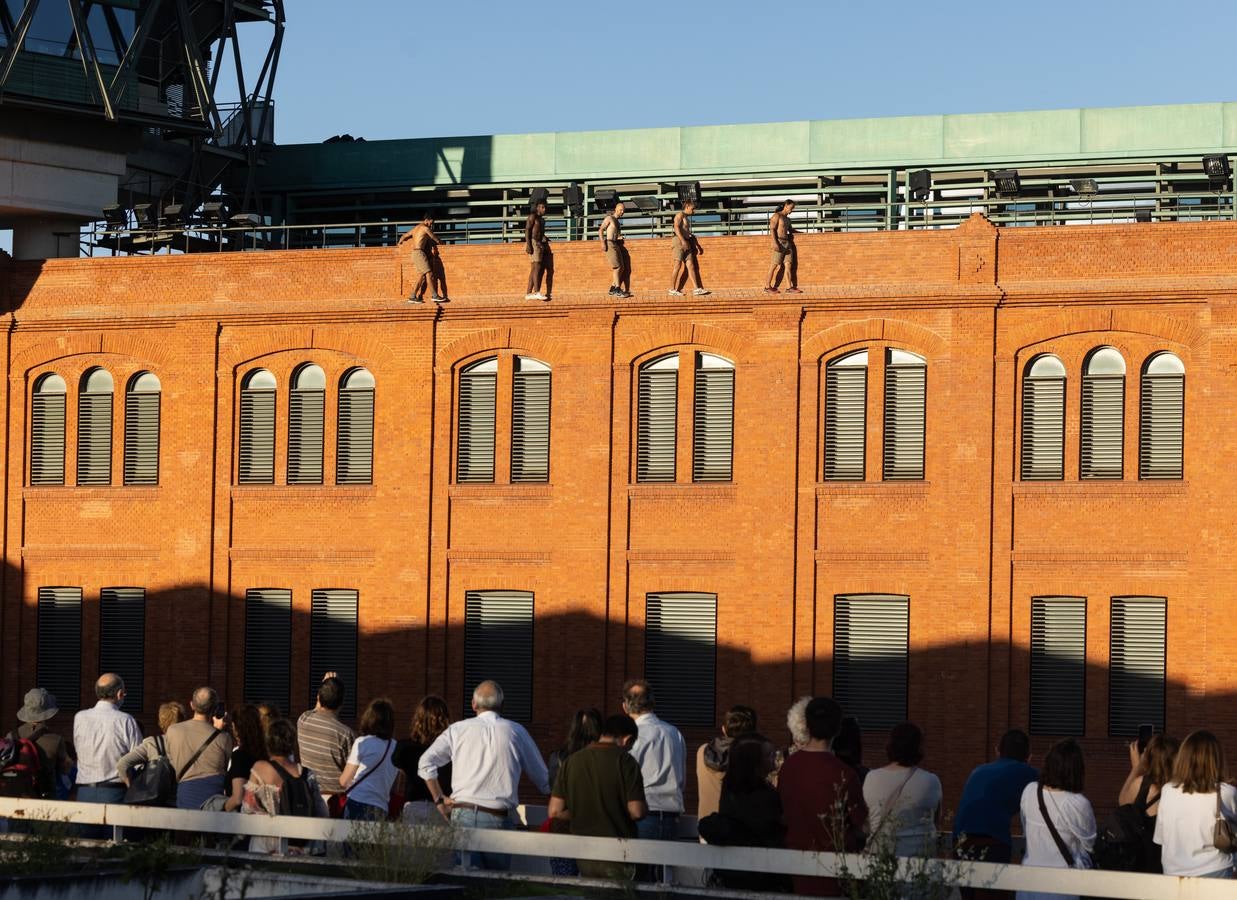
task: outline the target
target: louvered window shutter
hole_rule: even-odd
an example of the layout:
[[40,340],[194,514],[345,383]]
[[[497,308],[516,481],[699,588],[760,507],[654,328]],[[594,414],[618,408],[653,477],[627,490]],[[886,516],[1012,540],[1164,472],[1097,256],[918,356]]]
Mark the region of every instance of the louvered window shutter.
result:
[[887,364],[885,371],[885,390],[883,463],[885,480],[922,480],[924,476],[926,382],[926,365]]
[[642,368],[638,377],[637,464],[637,482],[674,482],[676,477],[677,392],[678,370],[655,370]]
[[323,479],[324,408],[325,392],[321,390],[295,389],[290,392],[289,405],[289,415],[287,473],[287,484],[321,484]]
[[1090,479],[1121,479],[1123,472],[1124,387],[1125,377],[1118,375],[1085,375],[1082,383],[1080,449],[1080,477]]
[[1032,599],[1030,679],[1031,683],[1030,714],[1030,730],[1032,734],[1082,737],[1085,730],[1086,599],[1078,597],[1037,597]]
[[658,717],[681,726],[711,726],[715,723],[717,599],[715,594],[684,592],[648,594],[645,629],[645,676],[654,689]]
[[129,485],[157,485],[159,481],[160,409],[161,394],[157,392],[131,392],[126,393],[125,417],[124,484]]
[[886,729],[905,720],[907,715],[909,640],[909,599],[906,595],[842,595],[835,599],[834,622],[834,696],[848,714],[856,716],[865,730]]
[[239,454],[238,463],[238,481],[242,484],[274,484],[275,409],[276,405],[276,391],[264,389],[243,389],[241,393]]
[[533,705],[533,656],[534,596],[531,592],[513,591],[468,591],[465,598],[464,710],[470,710],[472,694],[476,686],[484,680],[496,680],[503,689],[505,699],[502,715],[520,722],[531,722]]
[[66,398],[63,393],[50,394],[36,394],[32,397],[31,430],[30,484],[35,485],[63,485],[65,462],[65,426]]
[[733,450],[735,373],[733,369],[697,368],[695,378],[693,441],[693,482],[727,482],[732,480],[732,458]]
[[101,672],[115,672],[124,679],[126,695],[121,709],[130,713],[141,713],[144,703],[145,595],[145,589],[137,587],[102,588],[100,596],[100,647],[99,668]]
[[374,389],[342,389],[339,394],[337,434],[337,467],[336,480],[338,484],[372,484],[374,411]]
[[494,482],[496,406],[496,374],[491,372],[465,372],[459,376],[459,417],[457,459],[457,483],[490,483]]
[[1141,400],[1140,469],[1139,478],[1144,479],[1181,479],[1183,475],[1184,389],[1184,375],[1146,374],[1142,377]]
[[827,366],[826,371],[824,480],[861,481],[865,478],[866,396],[867,368],[863,366]]
[[346,687],[346,700],[340,712],[343,717],[353,717],[356,712],[357,689],[358,593],[355,589],[313,589],[311,597],[310,660],[310,704],[315,703],[318,687],[327,671],[336,671]]
[[1163,730],[1165,721],[1166,599],[1159,597],[1114,597],[1111,602],[1109,686],[1109,733],[1117,737],[1131,737],[1136,735],[1141,724],[1149,723]]
[[37,610],[37,647],[36,674],[38,685],[50,691],[56,698],[60,709],[65,712],[73,712],[80,709],[82,600],[82,589],[77,587],[46,587],[38,589]]
[[548,482],[551,397],[551,373],[538,371],[518,372],[514,373],[513,390],[511,453],[511,482]]
[[[245,607],[244,698],[248,703],[274,702],[282,712],[290,710],[291,695],[290,690],[291,626],[292,592],[286,589],[260,588],[247,590]],[[320,673],[316,681],[311,676],[311,687],[315,695],[322,677]],[[355,683],[350,688],[355,691]]]
[[113,395],[109,393],[79,393],[78,404],[77,464],[77,485],[109,485],[111,481],[112,441],[112,415]]
[[1065,378],[1031,378],[1023,379],[1021,480],[1062,480],[1064,476],[1064,440]]

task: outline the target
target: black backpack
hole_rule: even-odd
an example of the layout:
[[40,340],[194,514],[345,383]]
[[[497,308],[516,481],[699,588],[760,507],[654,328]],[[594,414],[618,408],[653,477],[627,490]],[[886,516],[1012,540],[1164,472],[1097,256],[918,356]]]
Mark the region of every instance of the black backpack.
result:
[[1145,857],[1148,820],[1145,814],[1150,784],[1145,776],[1139,792],[1134,802],[1117,807],[1100,827],[1091,856],[1096,868],[1115,871],[1143,871],[1146,863]]
[[310,770],[302,766],[302,770],[300,776],[294,776],[277,763],[271,762],[282,783],[280,793],[278,815],[312,817],[316,815],[314,792],[309,782]]

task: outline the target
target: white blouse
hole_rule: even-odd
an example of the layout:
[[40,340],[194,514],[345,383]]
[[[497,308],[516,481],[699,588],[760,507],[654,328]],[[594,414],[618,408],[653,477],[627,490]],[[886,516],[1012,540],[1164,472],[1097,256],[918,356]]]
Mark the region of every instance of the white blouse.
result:
[[[1091,868],[1090,853],[1097,837],[1097,824],[1091,803],[1081,793],[1044,789],[1044,799],[1046,808],[1054,826],[1071,854],[1073,868]],[[1026,841],[1026,852],[1022,861],[1022,865],[1062,868],[1067,868],[1065,860],[1041,814],[1037,795],[1038,783],[1033,782],[1024,789],[1020,804],[1020,817]],[[1021,891],[1016,894],[1018,900],[1067,900],[1069,895]]]
[[[1178,785],[1168,784],[1163,787],[1155,824],[1154,841],[1162,846],[1162,869],[1165,875],[1190,876],[1203,875],[1234,867],[1234,855],[1217,850],[1213,843],[1217,803],[1217,793],[1185,793]],[[1222,787],[1222,812],[1230,821],[1237,822],[1237,789],[1225,783]]]

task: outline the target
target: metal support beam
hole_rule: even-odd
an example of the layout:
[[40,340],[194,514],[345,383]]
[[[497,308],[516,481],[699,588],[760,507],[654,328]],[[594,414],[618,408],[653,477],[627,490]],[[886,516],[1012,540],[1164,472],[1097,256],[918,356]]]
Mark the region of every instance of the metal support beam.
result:
[[[89,31],[83,9],[75,0],[68,0],[68,5],[80,53],[84,73],[88,81],[93,77],[104,109],[105,118],[109,121],[115,121],[116,117],[108,86],[99,64],[92,37]],[[85,8],[87,12],[91,3],[87,2]]]
[[0,57],[0,99],[2,99],[4,90],[10,76],[17,57],[22,48],[26,38],[33,18],[39,4],[40,0],[28,0],[13,31],[13,35],[8,46]]
[[120,61],[112,80],[111,89],[118,102],[126,90],[128,73],[136,66],[149,39],[156,16],[162,4],[162,0],[150,0]]

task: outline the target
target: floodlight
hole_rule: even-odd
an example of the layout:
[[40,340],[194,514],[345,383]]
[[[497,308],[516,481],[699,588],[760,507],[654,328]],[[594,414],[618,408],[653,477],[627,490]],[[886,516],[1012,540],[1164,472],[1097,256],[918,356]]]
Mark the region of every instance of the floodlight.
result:
[[646,195],[633,197],[632,200],[637,209],[643,212],[658,212],[662,206],[659,200],[656,196]]
[[594,204],[600,211],[607,212],[613,210],[616,204],[620,201],[616,189],[594,189]]
[[676,185],[677,196],[680,207],[690,201],[698,203],[701,196],[701,188],[699,180],[689,182],[677,182]]
[[530,190],[529,207],[534,208],[539,204],[544,203],[548,203],[548,197],[549,193],[547,188],[543,187],[537,187]]
[[1231,174],[1230,164],[1227,155],[1206,155],[1202,159],[1203,171],[1210,182],[1226,182]]
[[256,227],[261,225],[262,221],[261,217],[254,213],[238,213],[231,216],[229,220],[233,226],[244,227],[242,226]]
[[229,212],[226,202],[222,201],[208,201],[202,205],[201,214],[202,219],[214,223],[222,224],[226,223],[229,217]]
[[129,224],[128,217],[128,212],[125,206],[118,205],[111,205],[103,208],[103,215],[109,230],[126,230]]
[[921,201],[929,199],[931,195],[932,175],[931,170],[922,169],[910,173],[909,180],[910,196],[913,201]]
[[584,196],[583,192],[578,183],[572,181],[563,191],[563,201],[565,205],[573,209],[583,206]]
[[143,203],[134,205],[133,210],[137,224],[140,229],[148,229],[157,227],[158,223],[157,213],[152,203]]
[[1092,196],[1098,193],[1099,189],[1097,181],[1092,178],[1080,178],[1070,180],[1071,189],[1077,194],[1084,196]]
[[1017,170],[1013,169],[992,170],[988,176],[994,184],[998,195],[1009,196],[1017,195],[1020,191],[1021,185],[1020,176]]

